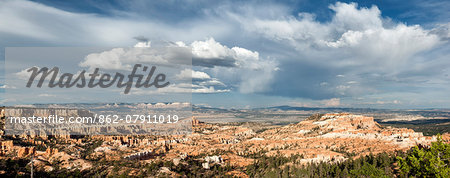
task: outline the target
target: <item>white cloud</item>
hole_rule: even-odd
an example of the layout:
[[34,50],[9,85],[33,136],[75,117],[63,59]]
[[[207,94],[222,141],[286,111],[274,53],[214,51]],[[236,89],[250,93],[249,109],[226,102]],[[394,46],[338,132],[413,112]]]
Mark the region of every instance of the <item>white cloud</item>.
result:
[[[26,69],[25,69],[18,72],[14,74],[14,75],[20,79],[24,80],[28,80],[30,76],[31,73],[26,70],[30,70],[28,69],[33,68],[31,67]],[[38,69],[39,71],[40,69],[40,68],[36,66],[34,66],[32,67],[37,67]]]
[[139,42],[133,47],[151,47],[151,42],[149,41],[145,41],[147,42]]
[[327,82],[321,82],[319,85],[323,87],[329,85],[329,83]]
[[210,79],[211,77],[207,74],[205,72],[197,71],[192,71],[192,78],[197,79]]
[[0,85],[0,89],[14,89],[17,87],[6,85],[2,85],[1,87]]
[[[20,0],[4,0],[0,2],[0,33],[4,33],[5,37],[16,36],[37,40],[59,44],[98,45],[110,45],[115,46],[130,45],[135,42],[132,37],[144,35],[172,41],[181,40],[187,40],[191,41],[204,38],[206,36],[221,36],[229,32],[229,25],[224,22],[214,22],[213,19],[205,19],[200,22],[196,20],[191,21],[177,25],[163,22],[158,19],[148,20],[150,19],[137,18],[135,14],[115,11],[114,17],[103,16],[92,13],[83,13],[69,12],[39,3],[30,1]],[[139,45],[147,46],[150,44],[140,43]],[[35,19],[45,19],[44,21]]]
[[146,47],[146,44],[150,44],[150,41],[145,44],[140,44],[144,42],[138,42],[135,47],[127,48],[116,48],[106,51],[98,53],[94,53],[87,55],[84,59],[84,61],[80,62],[79,66],[84,67],[89,67],[90,70],[97,68],[108,70],[131,70],[134,64],[148,64],[152,65],[173,66],[185,65],[190,64],[190,51],[188,48],[176,47],[156,48]]
[[92,53],[85,57],[84,61],[82,61],[79,65],[82,67],[89,67],[91,70],[97,68],[107,69],[118,70],[131,70],[131,65],[124,64],[123,65],[122,60],[132,59],[133,58],[128,58],[126,50],[122,48],[115,48],[111,50],[99,53]]
[[213,78],[208,74],[204,72],[200,71],[195,71],[191,69],[185,69],[180,72],[180,73],[176,75],[176,78],[181,81],[191,80],[192,84],[192,92],[195,93],[213,93],[224,92],[228,92],[231,90],[227,89],[216,89],[213,87],[218,87],[216,86],[223,88],[227,86],[222,82],[217,79],[218,78]]
[[[249,63],[254,64],[255,61],[259,61],[259,53],[251,51],[247,49],[239,47],[234,47],[230,48],[217,42],[214,38],[210,38],[203,41],[194,41],[188,46],[192,49],[193,65],[209,67],[221,66],[228,67],[253,67],[251,66],[244,66]],[[182,42],[175,43],[180,46],[187,46]]]
[[[243,93],[248,93],[263,92],[268,90],[273,79],[275,72],[279,69],[276,61],[268,59],[261,59],[258,52],[239,47],[234,47],[230,48],[217,42],[212,37],[204,41],[195,41],[189,45],[192,49],[193,57],[193,63],[200,66],[213,67],[212,72],[226,78],[230,76],[222,76],[221,74],[226,74],[237,75],[239,79],[233,81],[239,84],[239,91]],[[183,46],[185,44],[178,42],[179,45]]]
[[334,5],[329,5],[330,9],[336,13],[330,25],[332,26],[332,30],[343,32],[350,30],[362,30],[378,28],[382,26],[381,11],[375,6],[370,7],[372,8],[367,8],[363,7],[358,9],[356,3],[348,3],[350,4],[338,2]]
[[[41,68],[36,66],[35,66],[24,69],[20,71],[13,74],[15,78],[16,76],[17,78],[18,79],[27,81],[29,80],[32,73],[31,71],[29,72],[27,71],[31,68],[36,67],[38,71],[42,69]],[[52,79],[53,74],[50,75],[43,80],[48,81]],[[57,73],[56,80],[59,80],[59,78],[61,75],[61,73]],[[37,80],[40,80],[40,78],[35,78],[35,82]],[[48,68],[49,71],[53,69],[54,68]],[[79,73],[78,71],[77,76]],[[39,77],[42,75],[37,76]]]
[[331,98],[333,99],[326,100],[322,100],[321,103],[327,107],[337,107],[341,105],[340,100],[340,98]]
[[[330,65],[341,66],[345,65],[350,66],[359,66],[364,65],[372,68],[376,65],[377,70],[389,70],[402,64],[416,54],[428,50],[441,43],[439,37],[428,30],[425,30],[418,25],[408,26],[402,23],[389,25],[384,24],[386,20],[382,18],[380,10],[375,6],[368,8],[358,8],[356,3],[350,3],[350,4],[338,2],[334,5],[329,6],[335,13],[330,22],[320,22],[315,19],[313,15],[303,13],[296,17],[288,15],[275,18],[262,18],[253,16],[247,17],[234,14],[233,18],[237,19],[245,29],[251,32],[257,33],[267,38],[275,41],[289,44],[305,56],[301,60],[320,60]],[[386,66],[391,66],[387,68],[382,68]]]
[[212,78],[207,74],[207,73],[199,71],[195,71],[191,69],[185,69],[180,72],[180,73],[176,75],[177,78],[181,80],[188,79],[198,79],[203,80]]
[[[309,81],[317,77],[305,76],[298,76],[313,72],[308,71],[304,72],[283,69],[284,77],[298,77],[306,83],[322,88],[322,90],[315,90],[311,86],[311,90],[299,91],[307,94],[298,94],[302,97],[310,97],[312,93],[323,92],[322,96],[327,94],[335,97],[370,94],[375,91],[382,92],[378,88],[383,85],[398,85],[398,82],[394,84],[389,82],[396,78],[404,78],[406,73],[416,75],[430,73],[430,71],[423,71],[432,63],[443,63],[448,66],[448,62],[441,61],[442,51],[434,53],[437,57],[429,57],[427,53],[442,46],[445,42],[448,31],[447,25],[440,25],[438,29],[425,29],[419,25],[408,25],[383,18],[380,9],[375,6],[368,8],[359,6],[355,3],[337,3],[328,7],[335,13],[330,20],[325,22],[316,20],[314,14],[301,13],[296,16],[292,16],[289,11],[272,16],[257,15],[243,11],[231,12],[223,12],[236,21],[249,33],[258,34],[262,37],[273,42],[273,51],[280,49],[289,52],[280,55],[285,58],[281,65],[288,63],[312,66],[311,70],[325,70],[322,76],[316,76],[322,81],[328,81],[326,87],[315,81]],[[351,86],[342,83],[344,77],[354,81]],[[293,95],[291,90],[284,90],[286,84],[279,93],[288,92]],[[285,49],[290,47],[294,52]],[[286,79],[279,82],[287,83]],[[371,74],[380,76],[378,77],[370,76]]]
[[[211,91],[209,86],[214,86],[214,90],[227,90],[236,88],[243,93],[260,92],[287,89],[291,90],[275,91],[269,94],[277,95],[312,98],[320,102],[323,96],[330,98],[339,97],[343,94],[356,93],[360,96],[370,94],[373,90],[377,93],[389,93],[401,90],[415,90],[420,94],[424,90],[448,91],[448,77],[440,77],[449,66],[448,57],[449,23],[445,22],[432,29],[416,25],[407,25],[384,18],[377,7],[359,7],[354,3],[339,3],[329,6],[334,13],[329,21],[324,22],[315,19],[315,15],[307,13],[291,14],[296,9],[276,3],[242,3],[237,7],[225,2],[216,8],[203,9],[198,16],[184,18],[181,24],[132,13],[116,14],[109,16],[71,12],[62,10],[31,1],[21,1],[5,0],[0,2],[0,36],[8,41],[25,39],[45,44],[96,46],[130,46],[135,45],[135,49],[122,48],[103,55],[97,54],[101,61],[86,59],[83,64],[87,67],[104,66],[116,69],[129,69],[132,63],[142,60],[133,51],[145,50],[156,45],[141,39],[137,45],[132,37],[145,36],[151,39],[162,39],[170,41],[185,41],[174,43],[178,46],[194,48],[188,52],[194,56],[195,71],[207,74],[211,79],[196,84],[205,87],[200,90]],[[426,100],[437,92],[429,92],[421,100]],[[417,88],[422,82],[429,83],[428,88]],[[229,89],[218,88],[225,83]],[[448,94],[441,94],[439,98],[447,98]],[[114,59],[121,57],[130,58],[125,60]],[[297,85],[292,85],[288,82],[297,81]],[[280,88],[281,83],[290,84]],[[280,75],[278,79],[274,80],[274,75]],[[430,26],[436,22],[429,22]],[[199,40],[211,37],[203,41]]]
[[[261,59],[258,52],[239,47],[230,48],[217,42],[212,37],[204,41],[194,41],[188,46],[183,42],[176,42],[177,47],[169,45],[168,49],[175,48],[182,48],[179,50],[160,50],[164,48],[144,47],[151,42],[140,42],[136,45],[141,47],[123,48],[115,48],[111,50],[87,55],[84,60],[80,64],[81,67],[87,67],[91,70],[98,68],[114,70],[131,70],[132,64],[138,63],[158,65],[173,65],[177,62],[182,61],[188,63],[188,58],[190,55],[182,54],[189,50],[192,54],[192,62],[193,66],[207,66],[202,70],[208,70],[215,74],[227,74],[231,73],[237,75],[238,79],[228,80],[233,85],[238,85],[239,91],[243,93],[265,92],[269,87],[273,78],[274,73],[278,70],[277,63],[273,60],[265,59]],[[185,69],[175,77],[179,79],[189,78],[202,81],[196,84],[207,87],[199,90],[200,91],[210,92],[213,86],[227,86],[219,80],[221,76],[212,77],[204,71],[195,71],[190,69]],[[186,59],[177,59],[181,56]],[[229,89],[220,91],[222,92],[229,91]]]
[[345,32],[341,37],[340,39],[335,42],[326,42],[326,44],[327,46],[336,48],[349,46],[349,47],[358,45],[360,42],[363,36],[363,33],[358,31],[350,31],[352,30]]
[[204,81],[199,82],[198,85],[205,86],[219,86],[226,87],[226,85],[222,82],[220,81],[216,78],[212,78],[212,79]]
[[208,87],[201,87],[192,89],[192,93],[204,93],[202,94],[211,93],[219,93],[230,92],[230,90],[229,89],[219,90],[216,89],[212,86]]
[[[228,60],[228,62],[223,62],[228,64],[229,65],[233,65],[236,58],[236,52],[233,50],[217,42],[212,38],[210,38],[204,41],[194,41],[190,46],[192,50],[193,58],[208,59],[212,60],[213,59]],[[220,65],[220,63],[218,63],[214,65]]]

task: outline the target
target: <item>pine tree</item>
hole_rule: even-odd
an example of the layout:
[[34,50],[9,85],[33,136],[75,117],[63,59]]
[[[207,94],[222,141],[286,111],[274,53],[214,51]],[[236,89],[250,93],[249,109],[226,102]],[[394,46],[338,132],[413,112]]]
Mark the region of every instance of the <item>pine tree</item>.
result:
[[433,142],[430,148],[420,148],[416,145],[405,158],[397,157],[400,168],[403,173],[414,176],[421,177],[448,177],[450,174],[449,160],[450,156],[450,145],[443,142],[441,137],[439,134],[437,137],[437,142]]

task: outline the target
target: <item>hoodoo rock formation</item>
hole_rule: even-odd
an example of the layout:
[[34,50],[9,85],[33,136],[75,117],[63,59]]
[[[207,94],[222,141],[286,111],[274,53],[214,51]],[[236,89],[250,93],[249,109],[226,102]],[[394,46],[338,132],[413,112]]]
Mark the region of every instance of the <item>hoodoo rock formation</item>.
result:
[[[162,136],[140,135],[105,136],[100,135],[81,137],[59,136],[30,137],[26,135],[3,137],[0,141],[0,157],[8,157],[29,159],[32,154],[39,160],[34,163],[38,169],[47,170],[53,170],[50,164],[58,161],[66,168],[83,170],[88,169],[92,166],[92,160],[101,161],[130,161],[142,163],[150,163],[158,160],[173,161],[175,165],[182,164],[183,160],[191,156],[203,157],[203,165],[204,169],[210,169],[212,165],[230,165],[240,167],[244,167],[255,162],[249,155],[257,153],[273,156],[275,155],[289,157],[293,155],[302,155],[299,163],[303,164],[325,162],[338,162],[366,155],[399,150],[406,150],[418,144],[428,145],[437,138],[424,136],[419,132],[414,132],[412,129],[384,127],[380,125],[371,117],[343,113],[339,114],[327,114],[309,118],[298,123],[255,131],[249,125],[217,124],[207,124],[193,118],[193,133],[185,135]],[[18,139],[30,145],[24,146],[16,145],[10,138]],[[37,151],[36,147],[44,147],[47,151]],[[443,140],[450,141],[448,134],[444,134]]]

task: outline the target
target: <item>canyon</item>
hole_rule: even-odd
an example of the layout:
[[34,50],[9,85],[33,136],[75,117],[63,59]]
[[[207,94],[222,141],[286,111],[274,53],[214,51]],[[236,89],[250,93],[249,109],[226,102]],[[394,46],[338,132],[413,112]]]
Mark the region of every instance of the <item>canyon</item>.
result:
[[[417,145],[426,146],[437,140],[435,136],[425,136],[421,133],[405,128],[386,127],[379,124],[371,117],[347,113],[333,113],[331,114],[313,115],[307,119],[297,123],[281,126],[256,129],[250,124],[220,124],[206,123],[196,119],[194,115],[192,119],[192,133],[183,135],[158,136],[146,135],[125,135],[107,136],[101,135],[91,136],[49,135],[41,136],[19,135],[2,135],[0,141],[0,159],[20,159],[33,160],[28,164],[33,164],[36,170],[50,172],[58,167],[73,170],[85,171],[94,168],[98,165],[102,166],[112,174],[114,170],[112,163],[126,163],[144,165],[160,161],[169,162],[175,165],[187,165],[190,158],[200,162],[203,169],[228,166],[244,169],[256,161],[251,155],[262,154],[267,156],[288,157],[297,156],[299,165],[304,165],[324,162],[331,163],[338,163],[350,159],[354,159],[371,154],[388,153],[407,150]],[[127,175],[135,175],[144,170],[133,166],[123,166],[122,172],[127,169]],[[167,167],[162,166],[157,174],[177,176],[176,172]],[[246,177],[244,172],[233,170],[226,174],[240,177]],[[441,136],[448,144],[450,140],[450,134],[446,133]]]

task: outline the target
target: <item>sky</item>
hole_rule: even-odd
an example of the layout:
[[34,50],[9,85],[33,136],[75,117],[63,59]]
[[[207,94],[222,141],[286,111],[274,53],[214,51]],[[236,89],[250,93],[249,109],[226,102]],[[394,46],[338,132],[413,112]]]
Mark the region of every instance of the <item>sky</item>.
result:
[[[357,107],[409,109],[418,108],[450,108],[450,11],[450,1],[429,0],[391,1],[210,1],[203,0],[169,1],[120,0],[116,1],[46,1],[0,0],[0,64],[4,65],[4,47],[131,47],[164,44],[186,47],[192,50],[192,74],[193,86],[192,103],[200,105],[229,108],[251,108],[284,105],[312,107]],[[4,67],[0,67],[0,92],[9,88],[5,83]]]

